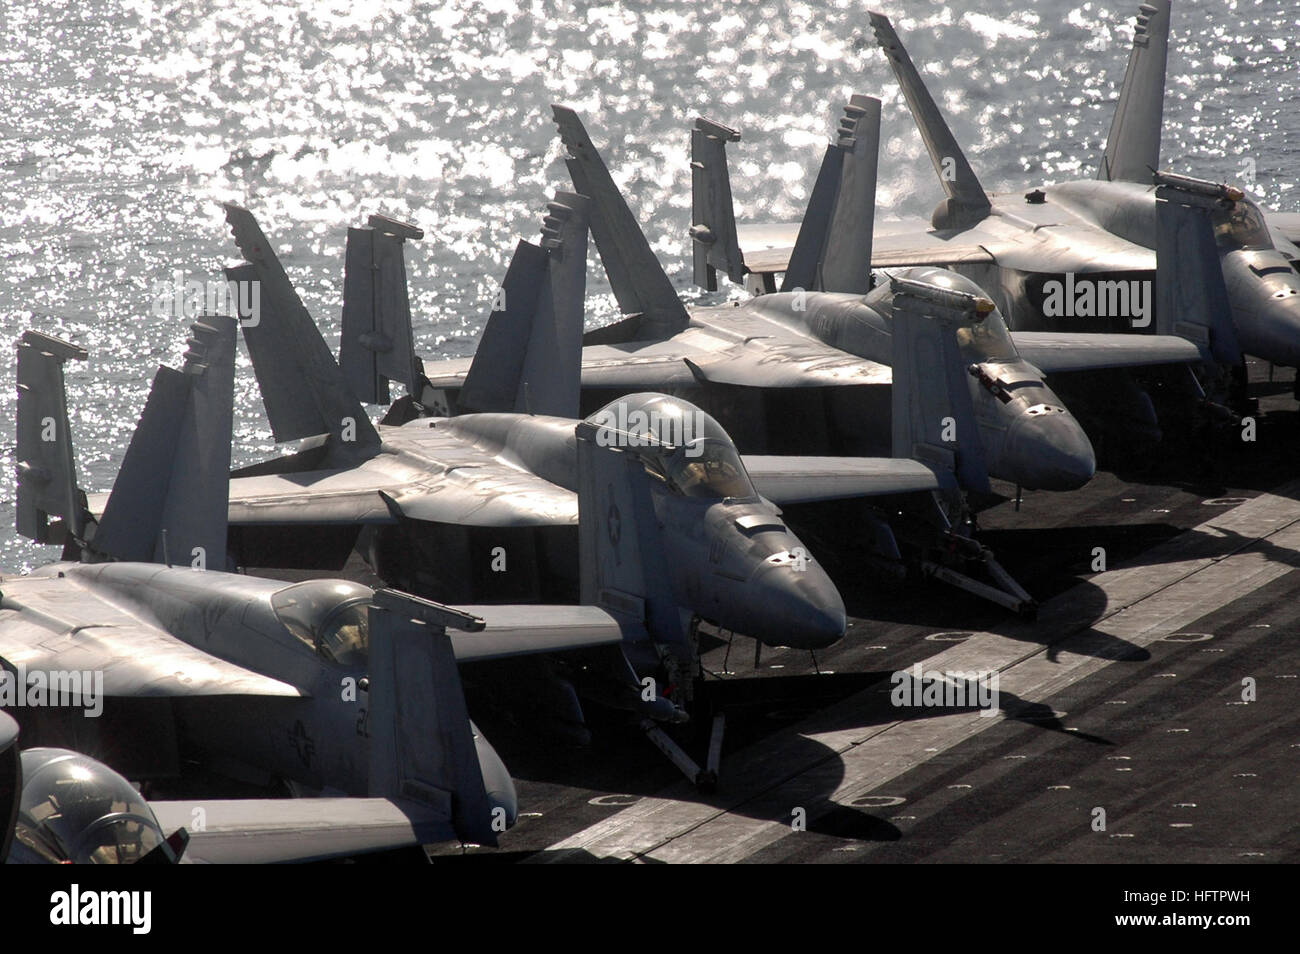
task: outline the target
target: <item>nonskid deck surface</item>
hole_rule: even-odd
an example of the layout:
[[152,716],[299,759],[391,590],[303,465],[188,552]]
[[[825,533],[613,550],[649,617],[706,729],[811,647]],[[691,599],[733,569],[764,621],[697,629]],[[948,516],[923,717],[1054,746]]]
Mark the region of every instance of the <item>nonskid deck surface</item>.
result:
[[[1194,459],[1121,464],[1076,493],[1027,495],[1019,513],[1007,502],[982,515],[986,541],[1042,602],[1036,622],[1019,621],[937,585],[892,587],[874,579],[844,593],[854,622],[846,638],[813,661],[806,652],[764,649],[756,669],[752,640],[709,648],[703,658],[729,721],[720,785],[713,796],[698,795],[632,728],[597,729],[595,743],[583,751],[561,748],[534,734],[494,727],[495,715],[474,713],[516,774],[522,817],[496,851],[441,849],[435,858],[450,863],[623,861],[1109,861],[1274,862],[1300,859],[1295,766],[1300,759],[1300,495],[1297,413],[1288,382],[1266,383],[1267,365],[1250,369],[1261,404],[1259,438],[1242,459],[1202,470]],[[998,671],[1000,712],[990,718],[971,708],[898,708],[891,703],[891,675],[921,662],[924,672]],[[1107,573],[1091,572],[1096,546],[1106,550]]]

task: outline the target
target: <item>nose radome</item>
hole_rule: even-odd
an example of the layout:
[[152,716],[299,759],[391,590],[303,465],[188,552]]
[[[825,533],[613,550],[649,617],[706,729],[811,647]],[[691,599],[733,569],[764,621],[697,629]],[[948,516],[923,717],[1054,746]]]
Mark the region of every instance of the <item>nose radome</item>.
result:
[[506,827],[513,826],[518,816],[518,802],[517,793],[512,779],[504,763],[498,754],[479,729],[471,723],[481,772],[490,810],[494,820],[503,813]]
[[760,631],[747,634],[767,644],[805,649],[821,648],[837,642],[845,634],[847,619],[842,598],[834,584],[818,564],[811,562],[775,563],[769,562],[755,576],[751,582],[754,592],[754,608],[758,611],[755,628]]
[[1238,337],[1242,350],[1285,366],[1300,366],[1300,294],[1288,286],[1266,286],[1260,283],[1255,290],[1253,306],[1249,316],[1238,321]]
[[1009,470],[1017,484],[1027,489],[1066,491],[1080,488],[1093,477],[1096,467],[1095,453],[1090,441],[1077,421],[1067,412],[1048,409],[1035,414],[1032,409],[1019,417],[1009,430],[1007,440]]

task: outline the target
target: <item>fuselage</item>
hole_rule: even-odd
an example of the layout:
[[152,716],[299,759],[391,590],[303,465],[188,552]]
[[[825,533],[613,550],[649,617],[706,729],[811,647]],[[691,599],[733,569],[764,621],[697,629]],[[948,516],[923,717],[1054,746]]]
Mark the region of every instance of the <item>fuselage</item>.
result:
[[[677,604],[702,619],[773,645],[817,648],[841,638],[846,626],[842,600],[833,583],[772,505],[753,489],[730,439],[714,420],[689,403],[653,393],[620,397],[622,419],[652,407],[656,416],[672,410],[737,474],[735,482],[714,487],[708,482],[683,486],[669,472],[651,481],[651,496],[658,523],[656,534],[669,557],[665,566]],[[579,485],[576,420],[538,415],[480,413],[448,418],[422,418],[397,427],[381,426],[382,451],[396,467],[433,467],[432,456],[421,448],[437,444],[439,457],[445,462],[449,435],[460,445],[462,469],[456,476],[473,492],[491,496],[494,477],[474,469],[474,459],[524,475],[531,475],[553,486],[546,493],[520,499],[520,507],[532,506],[564,520],[577,515]],[[548,555],[553,560],[574,560],[576,553]],[[780,555],[798,553],[797,569]],[[402,568],[379,566],[382,577]],[[559,568],[576,579],[578,566]],[[485,528],[486,536],[514,528]]]
[[[18,579],[10,590],[21,593],[20,580],[44,581],[60,587],[69,607],[76,606],[78,631],[94,638],[94,601],[102,601],[143,625],[244,669],[297,689],[298,697],[241,695],[236,685],[228,692],[174,696],[175,720],[184,744],[202,752],[228,759],[268,778],[289,781],[316,790],[330,790],[350,795],[368,795],[369,738],[366,721],[368,694],[362,680],[368,676],[367,610],[374,591],[365,586],[345,580],[313,580],[296,584],[204,569],[203,571],[152,564],[113,562],[100,564],[57,563]],[[482,734],[474,731],[487,791],[499,793],[513,803],[513,786],[500,759]],[[164,697],[171,672],[158,672],[158,694]],[[48,591],[42,596],[46,604],[56,606],[60,593]],[[48,619],[39,624],[48,628],[59,623]],[[22,622],[21,610],[12,622]]]
[[[989,474],[1028,489],[1071,490],[1083,485],[1094,473],[1095,459],[1091,445],[1079,424],[1043,380],[1040,372],[1020,357],[997,311],[987,316],[977,329],[958,332],[961,354]],[[887,366],[893,364],[892,294],[884,284],[865,296],[825,292],[765,294],[745,302],[737,308],[695,309],[692,322],[726,324],[735,311],[760,315],[792,333],[807,335],[824,344]],[[897,276],[979,295],[982,291],[960,275],[938,268],[896,269]]]
[[[930,235],[958,247],[980,246],[994,261],[954,261],[948,266],[970,277],[993,296],[1012,328],[1085,331],[1153,330],[1154,286],[1156,269],[1157,205],[1156,187],[1140,183],[1084,180],[1039,187],[1023,193],[990,195],[992,213],[968,228],[932,231]],[[1212,221],[1240,350],[1282,365],[1300,366],[1300,274],[1275,241],[1260,210],[1247,198],[1215,211]],[[894,231],[880,235],[873,250],[893,260],[909,245],[908,233]],[[1071,300],[1062,312],[1051,297],[1066,282],[1081,295],[1097,293],[1087,308],[1076,308]],[[1124,307],[1115,307],[1121,293]]]

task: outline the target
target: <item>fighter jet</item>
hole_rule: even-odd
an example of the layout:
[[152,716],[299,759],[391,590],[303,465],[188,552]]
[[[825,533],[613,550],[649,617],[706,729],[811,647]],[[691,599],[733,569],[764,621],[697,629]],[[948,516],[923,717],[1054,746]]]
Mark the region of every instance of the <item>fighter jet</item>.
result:
[[[632,389],[670,389],[706,403],[747,450],[824,453],[827,448],[858,454],[878,452],[889,445],[879,426],[889,420],[871,386],[890,383],[892,284],[871,292],[869,265],[879,131],[879,100],[856,96],[845,113],[829,179],[834,190],[820,218],[810,216],[800,249],[811,248],[806,270],[827,275],[827,287],[844,294],[814,292],[811,279],[790,294],[769,295],[746,302],[687,309],[678,297],[577,115],[566,107],[553,107],[575,188],[596,200],[591,229],[616,296],[626,319],[584,337],[581,381],[591,403]],[[1033,368],[1019,359],[999,315],[993,311],[952,357],[963,376],[968,366],[980,366],[984,379],[972,373],[966,386],[976,410],[983,462],[959,469],[963,488],[987,492],[989,474],[1028,489],[1067,490],[1079,487],[1094,474],[1093,451],[1083,431]],[[927,268],[899,276],[983,299],[979,287],[957,275]],[[428,389],[444,389],[451,403],[464,375],[464,363],[448,362],[423,367]],[[699,175],[707,143],[719,142],[717,123],[697,128],[693,165]],[[829,246],[824,236],[840,231],[852,238]],[[718,205],[730,206],[729,186],[722,180]]]
[[[844,634],[844,609],[833,583],[779,516],[778,504],[952,490],[954,469],[979,466],[972,439],[938,435],[944,421],[961,419],[960,434],[974,435],[975,423],[962,409],[911,420],[911,401],[901,401],[900,459],[739,456],[725,430],[699,408],[665,395],[640,392],[613,401],[584,419],[577,419],[588,199],[564,193],[552,204],[541,245],[520,243],[457,399],[461,414],[450,418],[416,418],[348,443],[336,421],[364,414],[257,224],[245,209],[227,208],[245,264],[226,272],[231,281],[261,281],[262,320],[245,331],[271,420],[277,439],[334,431],[295,455],[239,472],[231,484],[231,522],[246,527],[305,528],[327,523],[364,527],[359,543],[377,572],[393,585],[449,601],[498,584],[540,592],[570,580],[572,594],[627,616],[625,651],[638,676],[667,679],[683,698],[697,669],[690,620],[699,619],[768,644],[816,649]],[[984,318],[981,301],[964,293],[921,287],[946,302],[946,312]],[[371,340],[406,341],[410,328],[382,327],[366,332]],[[930,442],[942,451],[924,464],[911,459],[914,447]],[[938,317],[922,335],[957,335]],[[924,382],[946,402],[945,378],[929,377]],[[299,420],[278,415],[292,404]],[[598,582],[612,572],[618,586]],[[330,393],[304,411],[323,389]],[[541,531],[530,540],[520,529]]]
[[[987,194],[957,143],[887,17],[872,12],[871,23],[918,126],[946,195],[933,214],[929,229],[893,228],[875,235],[874,266],[942,266],[961,272],[990,292],[1014,330],[1154,331],[1155,271],[1159,237],[1157,189],[1212,199],[1213,226],[1232,319],[1217,329],[1208,347],[1216,363],[1240,377],[1242,351],[1288,366],[1300,365],[1300,277],[1275,246],[1259,208],[1237,187],[1158,172],[1160,123],[1170,3],[1156,0],[1140,13],[1132,55],[1097,179],[1039,186],[1013,194]],[[739,245],[754,270],[781,272],[793,247],[794,227],[760,226],[753,233],[740,232]]]
[[[971,365],[971,374],[987,387],[1000,380],[1016,389],[1020,380],[1060,388],[1080,398],[1089,429],[1119,432],[1146,444],[1160,439],[1160,421],[1152,404],[1123,372],[1136,371],[1157,381],[1166,407],[1182,398],[1183,410],[1203,423],[1207,417],[1231,420],[1228,410],[1210,405],[1192,369],[1214,365],[1211,342],[1231,333],[1229,310],[1213,244],[1213,204],[1188,188],[1160,188],[1157,205],[1158,244],[1156,294],[1151,304],[1155,334],[1091,333],[1072,331],[1004,331],[1002,350],[982,357],[982,366]],[[714,291],[719,268],[760,296],[777,291],[774,268],[784,269],[781,290],[857,291],[874,278],[861,264],[872,256],[871,207],[863,201],[855,214],[844,215],[843,198],[853,187],[841,173],[843,148],[836,142],[828,147],[793,251],[743,253],[738,236],[756,231],[735,224],[725,146],[740,135],[720,124],[699,118],[692,133],[694,279],[697,285]],[[886,270],[901,275],[926,272],[925,267]],[[841,125],[850,126],[856,105],[850,103]],[[1000,432],[995,425],[986,440],[996,446]],[[930,268],[931,274],[951,276],[953,272]],[[1202,249],[1207,235],[1213,255]]]
[[[25,576],[0,578],[0,659],[6,669],[0,703],[16,703],[31,741],[105,754],[115,766],[133,766],[145,777],[173,774],[180,752],[197,754],[229,775],[306,790],[389,797],[401,794],[435,807],[465,840],[491,845],[517,813],[513,785],[500,759],[466,714],[455,664],[540,652],[605,650],[622,660],[618,620],[591,607],[488,607],[477,613],[343,580],[310,580],[294,584],[225,572],[236,320],[209,316],[196,323],[182,370],[160,369],[108,501],[94,508],[77,486],[63,377],[64,361],[87,356],[83,349],[28,331],[19,345],[18,504],[20,531],[43,543],[57,542],[64,530],[66,559]],[[103,719],[85,718],[72,707],[29,706],[38,683],[43,703],[54,690],[51,673],[78,690]]]
[[[147,799],[121,774],[99,760],[69,749],[37,747],[18,750],[18,723],[0,711],[0,864],[162,864],[311,862],[452,841],[462,837],[453,823],[448,800],[461,797],[453,788],[427,800],[414,788],[384,797],[332,797],[289,799]],[[406,727],[437,735],[433,707],[411,713]],[[418,635],[420,640],[446,644],[446,635],[432,631]],[[390,776],[409,784],[404,766]],[[435,658],[450,654],[445,644],[436,646]],[[437,774],[423,774],[420,781],[440,781]],[[381,738],[378,721],[373,738]],[[397,756],[397,746],[386,751]]]

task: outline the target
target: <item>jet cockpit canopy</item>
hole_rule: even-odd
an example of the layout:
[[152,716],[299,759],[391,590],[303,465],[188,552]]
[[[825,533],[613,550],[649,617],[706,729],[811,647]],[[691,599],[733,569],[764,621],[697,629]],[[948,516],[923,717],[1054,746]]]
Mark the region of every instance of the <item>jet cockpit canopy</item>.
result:
[[137,862],[166,840],[151,808],[126,779],[103,764],[81,754],[61,749],[36,747],[21,752],[23,785],[10,857],[52,863],[128,864]]
[[346,666],[363,666],[368,658],[369,630],[369,607],[374,594],[370,588],[358,583],[341,580],[310,580],[285,587],[271,595],[271,605],[281,623],[297,638],[327,660]]
[[747,499],[758,497],[730,437],[715,419],[688,401],[657,393],[639,393],[614,400],[588,419],[597,426],[596,439],[601,445],[656,450],[660,452],[640,455],[648,473],[675,494],[702,499]]

